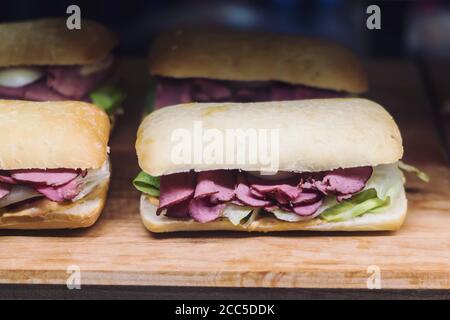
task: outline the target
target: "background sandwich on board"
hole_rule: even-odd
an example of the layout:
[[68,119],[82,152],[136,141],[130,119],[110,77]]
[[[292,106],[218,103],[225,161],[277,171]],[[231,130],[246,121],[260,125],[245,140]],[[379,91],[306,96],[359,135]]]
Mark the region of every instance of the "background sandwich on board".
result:
[[68,30],[65,18],[48,18],[43,19],[0,24],[0,38],[2,42],[0,49],[0,99],[16,99],[36,101],[51,101],[76,100],[92,102],[107,112],[112,119],[118,110],[125,97],[125,93],[117,86],[113,73],[116,62],[111,52],[118,42],[116,35],[99,23],[87,19],[83,19],[81,30]]
[[52,229],[88,227],[96,222],[105,204],[110,177],[110,169],[108,157],[108,142],[110,130],[110,122],[106,113],[95,105],[78,101],[33,102],[13,100],[0,100],[0,126],[2,130],[0,137],[0,229]]
[[368,89],[367,77],[360,61],[350,50],[336,43],[323,39],[284,34],[253,32],[243,32],[220,29],[203,30],[199,29],[181,29],[164,33],[155,40],[150,50],[149,61],[150,74],[155,77],[153,98],[148,103],[148,110],[157,109],[165,106],[191,102],[255,102],[293,100],[350,96],[363,93]]

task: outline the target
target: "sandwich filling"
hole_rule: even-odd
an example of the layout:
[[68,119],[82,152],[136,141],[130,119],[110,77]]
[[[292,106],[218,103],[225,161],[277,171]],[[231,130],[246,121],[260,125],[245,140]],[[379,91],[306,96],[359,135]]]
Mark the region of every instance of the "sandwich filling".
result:
[[250,172],[234,170],[219,170],[199,172],[186,172],[162,176],[158,178],[142,173],[135,179],[134,184],[139,190],[148,195],[159,198],[157,213],[175,219],[191,219],[203,224],[218,219],[227,218],[234,224],[240,224],[249,219],[252,213],[262,211],[280,220],[292,222],[308,220],[317,218],[329,222],[349,220],[368,213],[374,213],[389,206],[403,188],[404,177],[396,164],[369,167],[341,168],[324,172],[282,173],[275,176],[264,176]]
[[97,187],[109,179],[110,175],[109,164],[107,160],[104,165],[98,169],[87,170],[73,169],[46,169],[0,170],[0,209],[15,205],[38,198],[46,198],[52,202],[76,201],[81,199],[91,192]]
[[155,109],[171,105],[194,102],[253,102],[276,101],[342,97],[347,94],[335,91],[273,81],[232,81],[205,79],[198,78],[178,79],[163,77],[157,78],[156,89],[153,103]]
[[51,101],[74,100],[92,102],[111,114],[118,108],[125,98],[124,92],[115,85],[107,82],[108,77],[111,76],[115,64],[112,55],[104,60],[92,65],[78,66],[57,66],[35,67],[14,67],[0,68],[0,99],[14,99],[36,101]]

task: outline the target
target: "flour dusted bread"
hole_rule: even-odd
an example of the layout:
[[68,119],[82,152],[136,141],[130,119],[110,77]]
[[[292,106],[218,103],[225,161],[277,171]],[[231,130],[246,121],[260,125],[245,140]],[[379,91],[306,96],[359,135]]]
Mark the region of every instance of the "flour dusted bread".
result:
[[155,75],[176,78],[203,78],[223,80],[246,81],[278,81],[352,93],[361,93],[366,91],[368,86],[366,75],[360,62],[349,50],[333,42],[319,39],[290,35],[249,32],[239,32],[215,29],[211,30],[186,29],[168,32],[160,36],[154,43],[150,52],[149,62],[150,74]]
[[96,169],[101,167],[107,159],[107,147],[110,130],[110,123],[106,113],[92,104],[74,101],[34,102],[11,100],[0,100],[0,126],[2,133],[0,137],[0,170],[27,169],[55,169],[59,168],[78,169]]
[[10,209],[0,209],[0,229],[68,229],[88,227],[94,224],[100,215],[105,204],[109,183],[109,179],[99,186],[84,198],[75,202],[56,203],[44,198]]
[[91,20],[83,18],[80,30],[69,30],[66,25],[66,18],[49,18],[36,20],[0,24],[0,37],[1,41],[0,52],[0,67],[40,65],[82,65],[93,64],[104,59],[116,45],[118,41],[116,35],[101,24]]
[[173,106],[160,109],[147,116],[139,128],[136,146],[140,167],[146,172],[154,176],[158,176],[191,170],[200,171],[223,169],[241,169],[247,171],[263,171],[266,165],[261,163],[230,164],[186,163],[175,163],[171,157],[173,148],[176,142],[172,140],[172,135],[175,130],[181,129],[186,130],[187,136],[194,136],[194,122],[201,123],[204,128],[213,128],[225,134],[227,129],[279,129],[279,166],[277,170],[295,172],[318,171],[393,163],[402,157],[403,151],[401,135],[395,122],[386,110],[376,103],[365,99],[351,98],[341,98],[339,99],[324,99],[255,103],[195,103]]

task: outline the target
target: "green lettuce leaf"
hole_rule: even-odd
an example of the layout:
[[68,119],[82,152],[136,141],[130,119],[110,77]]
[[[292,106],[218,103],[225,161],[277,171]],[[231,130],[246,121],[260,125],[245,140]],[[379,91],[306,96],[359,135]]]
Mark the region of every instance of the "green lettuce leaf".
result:
[[375,167],[371,177],[367,183],[363,191],[355,195],[351,198],[338,203],[334,198],[332,199],[327,198],[321,209],[321,218],[329,222],[344,221],[357,217],[369,212],[374,213],[380,212],[386,210],[391,204],[391,199],[396,199],[403,187],[404,179],[402,172],[398,168],[397,164],[389,164],[387,165],[379,165]]
[[124,91],[113,84],[109,83],[99,87],[93,91],[90,95],[92,102],[103,109],[106,113],[112,113],[116,108],[122,104],[126,97],[126,93]]
[[429,182],[430,180],[429,176],[427,174],[416,167],[413,166],[405,163],[403,161],[399,161],[398,163],[398,167],[402,170],[407,172],[415,174],[419,179],[425,182]]
[[160,193],[160,180],[158,177],[154,177],[142,171],[136,176],[137,177],[133,180],[133,184],[137,190],[141,191],[142,193],[150,195],[150,196],[159,197]]
[[378,207],[386,205],[390,203],[390,198],[382,199],[378,198],[377,193],[375,189],[367,189],[355,195],[351,198],[335,205],[325,210],[321,214],[321,218],[328,222],[345,221],[359,216]]

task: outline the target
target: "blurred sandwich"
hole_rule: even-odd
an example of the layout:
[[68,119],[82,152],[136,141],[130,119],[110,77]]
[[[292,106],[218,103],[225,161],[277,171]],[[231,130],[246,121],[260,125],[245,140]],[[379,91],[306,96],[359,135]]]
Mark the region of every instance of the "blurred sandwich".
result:
[[87,227],[95,223],[104,207],[110,176],[107,148],[110,126],[107,114],[94,105],[83,102],[32,102],[12,100],[0,100],[0,126],[2,130],[0,137],[0,229],[46,229]]
[[9,99],[39,101],[79,100],[94,103],[103,109],[111,116],[117,111],[125,96],[124,92],[118,88],[113,77],[115,61],[111,51],[117,44],[117,36],[100,23],[83,18],[81,30],[67,30],[65,19],[53,18],[38,20],[0,24],[0,37],[2,44],[0,48],[0,99]]
[[368,87],[366,75],[360,62],[349,50],[331,41],[292,35],[249,32],[239,32],[219,29],[205,30],[187,29],[165,33],[155,40],[150,51],[149,60],[150,74],[156,77],[156,87],[152,95],[153,101],[151,107],[157,109],[165,106],[191,102],[252,102],[293,100],[350,96],[364,93]]
[[[398,230],[403,223],[407,208],[403,175],[398,167],[403,151],[401,135],[395,121],[383,107],[369,100],[354,98],[337,98],[294,101],[251,103],[193,103],[162,108],[148,115],[139,128],[136,146],[141,172],[134,181],[136,188],[141,191],[141,214],[144,224],[151,232],[215,230],[268,231],[308,230],[321,231]],[[274,132],[278,138],[273,145],[278,160],[276,169],[268,173],[267,163],[259,158],[251,159],[249,151],[256,145],[265,147],[259,140],[242,140],[233,144],[228,133],[239,132],[249,139],[254,130],[260,133]],[[192,150],[193,157],[178,161],[177,154],[182,148],[188,156]],[[199,124],[208,132],[197,141]],[[239,159],[231,156],[229,150],[249,157]],[[266,154],[266,150],[261,147],[254,152]],[[231,146],[231,149],[219,150],[221,145]]]

